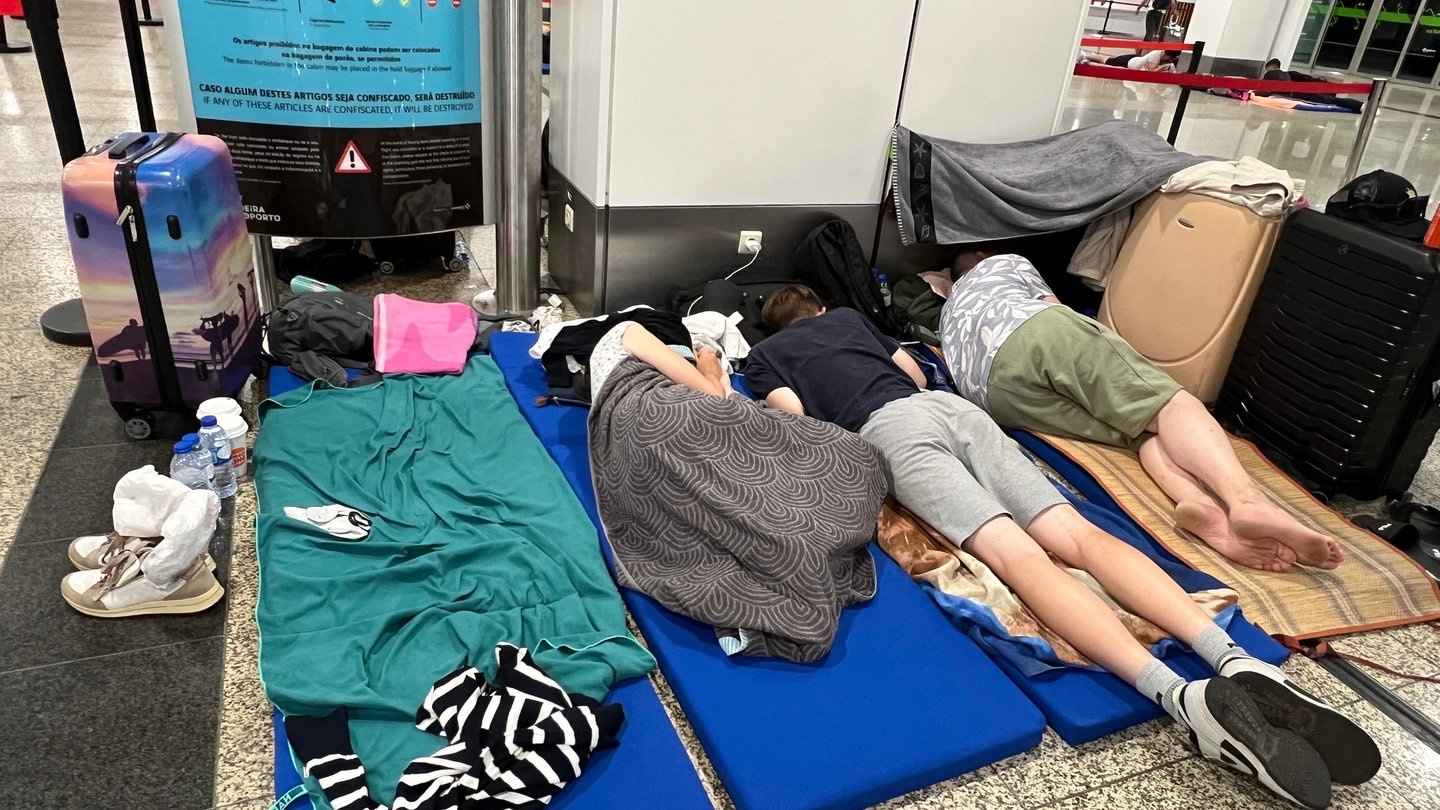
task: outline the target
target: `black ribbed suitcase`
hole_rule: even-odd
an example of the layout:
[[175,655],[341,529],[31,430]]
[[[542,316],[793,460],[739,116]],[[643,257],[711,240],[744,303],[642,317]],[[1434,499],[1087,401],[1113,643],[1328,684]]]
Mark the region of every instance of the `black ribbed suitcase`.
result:
[[1255,442],[1265,453],[1278,456],[1315,490],[1361,498],[1401,494],[1408,488],[1440,425],[1435,389],[1440,372],[1440,251],[1314,210],[1300,210],[1289,218],[1280,237],[1215,408],[1217,418],[1234,432]]

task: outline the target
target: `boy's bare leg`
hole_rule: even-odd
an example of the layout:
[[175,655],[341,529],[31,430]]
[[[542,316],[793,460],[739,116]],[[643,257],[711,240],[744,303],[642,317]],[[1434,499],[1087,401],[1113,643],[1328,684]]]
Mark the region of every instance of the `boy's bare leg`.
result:
[[1151,560],[1138,550],[1098,528],[1068,504],[1061,504],[1044,511],[1030,523],[1026,531],[1044,551],[1052,553],[1068,566],[1089,572],[1119,602],[1131,612],[1148,620],[1189,646],[1202,633],[1216,626],[1212,618],[1182,589]]
[[1009,517],[999,517],[988,522],[973,534],[963,547],[993,570],[1043,622],[1088,658],[1133,686],[1142,670],[1155,659],[1126,630],[1109,607],[1095,594],[1073,577],[1053,564],[1043,549]]
[[1231,531],[1241,542],[1258,543],[1276,542],[1293,549],[1299,564],[1330,569],[1339,565],[1344,555],[1335,539],[1304,526],[1269,500],[1244,470],[1223,431],[1199,400],[1182,390],[1163,408],[1148,427],[1156,435],[1166,456],[1180,469],[1190,474],[1219,496],[1226,506]]
[[1288,571],[1297,560],[1296,552],[1288,546],[1268,538],[1253,539],[1239,537],[1232,531],[1226,511],[1195,478],[1178,467],[1168,456],[1158,438],[1152,434],[1139,448],[1139,456],[1142,466],[1168,496],[1177,503],[1173,517],[1180,527],[1198,537],[1228,559],[1249,567],[1274,572]]

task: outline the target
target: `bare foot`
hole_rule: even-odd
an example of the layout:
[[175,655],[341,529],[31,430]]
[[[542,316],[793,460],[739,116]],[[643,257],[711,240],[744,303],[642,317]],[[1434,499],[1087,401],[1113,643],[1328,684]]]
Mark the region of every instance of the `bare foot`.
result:
[[1232,505],[1229,514],[1230,529],[1237,537],[1253,541],[1257,540],[1276,541],[1294,550],[1298,564],[1325,569],[1334,569],[1344,560],[1344,553],[1335,539],[1317,531],[1307,528],[1277,506],[1267,500],[1262,502],[1254,501]]
[[1184,501],[1176,505],[1174,518],[1181,528],[1197,536],[1225,557],[1247,567],[1278,573],[1288,571],[1298,559],[1295,550],[1271,538],[1252,539],[1238,536],[1232,532],[1226,514],[1216,504],[1197,501]]

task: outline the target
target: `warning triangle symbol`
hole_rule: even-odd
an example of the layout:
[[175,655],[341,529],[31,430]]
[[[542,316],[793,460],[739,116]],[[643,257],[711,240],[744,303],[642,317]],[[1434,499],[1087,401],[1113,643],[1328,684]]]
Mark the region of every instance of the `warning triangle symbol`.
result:
[[352,140],[350,140],[343,151],[340,159],[335,167],[335,173],[370,173],[371,169]]

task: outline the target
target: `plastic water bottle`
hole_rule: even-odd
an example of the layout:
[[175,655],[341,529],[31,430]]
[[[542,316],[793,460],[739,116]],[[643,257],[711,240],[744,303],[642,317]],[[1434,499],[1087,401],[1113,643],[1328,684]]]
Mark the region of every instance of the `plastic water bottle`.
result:
[[196,457],[195,453],[196,445],[192,442],[183,438],[173,445],[174,454],[170,467],[170,477],[192,489],[202,490],[210,488],[210,483],[204,472],[195,464]]
[[213,491],[215,487],[213,464],[211,455],[198,433],[189,433],[182,435],[182,440],[190,444],[192,448],[187,456],[189,463],[199,470],[206,480],[206,486]]
[[292,278],[290,285],[291,291],[297,295],[308,292],[327,291],[340,291],[339,287],[302,275],[297,275]]
[[877,280],[883,304],[888,308],[892,303],[892,295],[887,274],[881,273],[877,273]]
[[216,417],[207,415],[201,419],[201,428],[199,434],[203,446],[210,451],[213,470],[215,491],[221,499],[234,496],[238,488],[233,467],[232,451],[226,431],[220,427]]
[[464,239],[457,232],[456,244],[454,252],[454,259],[460,271],[469,271],[470,267],[471,255],[469,248]]

